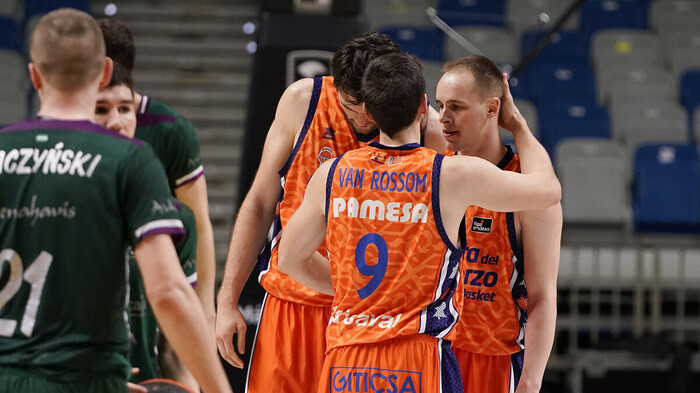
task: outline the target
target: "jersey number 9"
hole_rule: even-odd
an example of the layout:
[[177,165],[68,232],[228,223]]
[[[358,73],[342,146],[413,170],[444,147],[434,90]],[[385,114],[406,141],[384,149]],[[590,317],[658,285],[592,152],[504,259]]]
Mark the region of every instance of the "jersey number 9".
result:
[[[358,243],[355,253],[355,261],[358,270],[362,275],[372,277],[370,281],[363,287],[357,291],[361,299],[365,299],[376,290],[384,278],[388,265],[388,250],[386,242],[383,237],[375,233],[370,233],[363,236]],[[378,259],[376,263],[372,265],[367,264],[365,257],[365,252],[371,244],[375,245],[378,251]]]

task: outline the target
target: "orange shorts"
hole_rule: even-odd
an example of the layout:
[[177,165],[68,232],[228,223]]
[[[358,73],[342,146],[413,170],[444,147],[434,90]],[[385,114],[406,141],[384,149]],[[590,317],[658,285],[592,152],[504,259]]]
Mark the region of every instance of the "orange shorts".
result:
[[332,349],[327,354],[318,388],[318,393],[350,392],[359,393],[392,393],[405,392],[428,393],[463,393],[457,362],[448,342],[423,334],[375,343],[345,346]]
[[252,351],[245,392],[254,393],[307,393],[316,389],[325,357],[325,332],[331,313],[331,308],[304,305],[283,300],[267,294],[264,301]]
[[455,354],[459,363],[465,393],[511,393],[515,391],[522,371],[523,351],[510,355],[489,355],[477,354],[457,348],[453,348]]

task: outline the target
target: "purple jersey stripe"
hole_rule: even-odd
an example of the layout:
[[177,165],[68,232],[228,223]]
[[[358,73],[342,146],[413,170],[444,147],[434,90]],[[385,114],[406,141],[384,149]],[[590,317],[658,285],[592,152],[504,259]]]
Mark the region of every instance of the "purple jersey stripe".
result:
[[173,240],[173,244],[178,244],[183,241],[186,234],[184,227],[157,227],[144,232],[140,235],[139,239],[141,240],[149,236],[157,234],[170,234]]
[[88,120],[59,120],[53,119],[49,120],[39,119],[29,119],[6,127],[0,130],[0,133],[4,132],[36,130],[58,130],[81,131],[93,132],[131,141],[141,147],[144,143],[142,140],[128,138]]

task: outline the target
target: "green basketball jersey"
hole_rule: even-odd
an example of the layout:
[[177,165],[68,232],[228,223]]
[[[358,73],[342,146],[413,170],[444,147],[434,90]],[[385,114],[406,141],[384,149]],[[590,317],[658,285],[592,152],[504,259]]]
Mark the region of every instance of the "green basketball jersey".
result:
[[126,381],[130,373],[127,357],[129,346],[126,308],[128,271],[127,246],[135,247],[141,239],[156,233],[184,234],[183,225],[178,216],[177,203],[171,196],[163,169],[150,147],[137,140],[128,139],[88,121],[68,121],[33,119],[0,129],[0,365],[20,367],[63,380],[76,380],[88,375],[120,375]]
[[200,149],[195,130],[190,122],[173,110],[170,106],[144,95],[137,112],[137,125],[135,137],[147,142],[152,146],[165,168],[171,190],[193,181],[204,173],[200,155]]
[[[157,322],[148,302],[140,273],[131,253],[132,258],[130,258],[130,295],[129,306],[131,321],[131,331],[133,338],[131,353],[129,358],[133,367],[138,367],[140,370],[138,374],[132,376],[131,381],[137,383],[149,379],[161,377],[157,357],[157,347],[159,331]],[[179,213],[186,232],[184,240],[176,246],[181,265],[186,276],[191,284],[196,285],[197,276],[195,267],[196,253],[196,226],[194,214],[187,206],[181,203]]]

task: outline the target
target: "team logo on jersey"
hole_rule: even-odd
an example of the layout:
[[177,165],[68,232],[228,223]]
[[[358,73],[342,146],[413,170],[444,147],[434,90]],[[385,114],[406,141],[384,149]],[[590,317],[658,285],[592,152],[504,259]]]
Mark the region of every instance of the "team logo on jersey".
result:
[[320,164],[322,164],[328,160],[333,158],[334,154],[333,150],[329,147],[323,147],[320,151],[317,157],[319,161]]
[[471,231],[481,233],[490,233],[493,219],[489,218],[475,217],[472,220]]
[[330,127],[326,127],[325,132],[323,136],[324,139],[333,140],[335,140],[335,133],[336,131]]
[[520,297],[516,299],[516,301],[518,305],[519,308],[524,311],[527,311],[528,305],[528,298],[523,295],[520,296]]
[[421,392],[421,373],[413,371],[395,370],[364,367],[332,367],[330,371],[331,392],[383,393],[417,393]]

